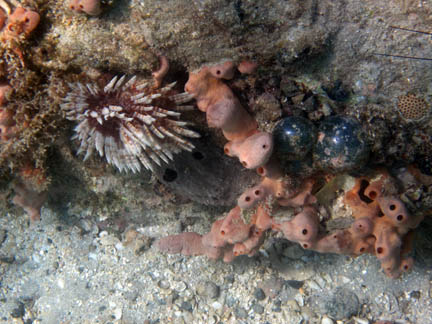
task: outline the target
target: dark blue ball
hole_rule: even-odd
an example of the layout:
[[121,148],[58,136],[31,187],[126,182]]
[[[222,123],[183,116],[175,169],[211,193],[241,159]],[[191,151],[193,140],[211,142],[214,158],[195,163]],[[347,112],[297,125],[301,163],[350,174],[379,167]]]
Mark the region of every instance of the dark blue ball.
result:
[[277,123],[273,131],[274,145],[277,154],[283,159],[289,161],[294,161],[303,160],[306,155],[312,148],[316,140],[317,134],[316,128],[310,120],[302,117],[291,116],[284,118]]
[[361,168],[367,163],[370,150],[366,140],[366,136],[359,122],[352,118],[339,116],[327,117],[320,125],[317,140],[313,153],[314,164],[320,169],[329,172],[339,172],[355,170]]

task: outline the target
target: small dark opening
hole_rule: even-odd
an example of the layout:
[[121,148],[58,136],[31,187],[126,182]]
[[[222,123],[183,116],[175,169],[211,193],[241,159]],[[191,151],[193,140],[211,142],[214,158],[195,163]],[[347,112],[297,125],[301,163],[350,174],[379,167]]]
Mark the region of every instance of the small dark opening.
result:
[[362,180],[360,185],[360,189],[358,193],[361,200],[369,204],[370,203],[374,202],[373,201],[372,199],[365,195],[365,189],[369,186],[369,182],[366,180]]
[[369,197],[374,200],[375,198],[376,200],[377,195],[378,194],[374,191],[370,191],[369,193]]
[[254,193],[256,193],[254,194],[258,196],[260,193],[259,189],[258,191],[257,189]]
[[308,232],[307,229],[303,229],[302,233],[303,235],[307,235]]
[[204,159],[204,155],[200,152],[198,151],[194,151],[192,154],[193,158],[197,160],[201,160]]
[[378,217],[382,217],[385,215],[381,212],[383,211],[379,211],[378,213]]
[[163,178],[164,181],[169,182],[173,182],[177,177],[178,176],[177,171],[173,170],[174,169],[167,168],[164,173]]
[[397,218],[398,221],[402,221],[403,219],[403,215],[398,215]]
[[392,210],[392,211],[396,209],[396,206],[393,204],[389,206],[390,210]]
[[382,254],[384,250],[383,249],[382,247],[378,247],[377,249],[377,253],[380,254]]
[[360,251],[362,254],[365,250],[365,248],[363,247],[362,248],[361,246]]
[[248,196],[246,198],[245,196],[245,201],[248,202],[252,199]]

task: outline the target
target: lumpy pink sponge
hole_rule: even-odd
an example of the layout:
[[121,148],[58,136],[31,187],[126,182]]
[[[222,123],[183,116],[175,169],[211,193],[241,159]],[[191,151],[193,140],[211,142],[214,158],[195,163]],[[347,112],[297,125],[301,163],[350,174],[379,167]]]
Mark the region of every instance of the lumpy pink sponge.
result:
[[238,157],[243,166],[250,169],[254,169],[267,163],[272,153],[273,147],[273,140],[271,134],[265,132],[261,132],[257,129],[258,125],[254,118],[248,113],[240,103],[231,90],[221,79],[229,79],[233,77],[235,66],[232,62],[226,62],[222,64],[209,67],[204,67],[198,72],[194,73],[190,73],[189,79],[185,86],[185,90],[193,95],[197,102],[197,105],[200,110],[206,113],[207,122],[210,127],[220,128],[228,142],[225,146],[224,150],[227,155]]
[[409,270],[412,266],[413,260],[405,254],[410,247],[411,231],[419,225],[423,218],[421,214],[411,215],[407,210],[401,200],[394,196],[384,194],[384,184],[390,180],[388,173],[382,173],[378,179],[371,180],[366,178],[359,178],[354,188],[345,195],[345,202],[353,209],[353,215],[356,219],[352,226],[348,231],[352,239],[351,249],[351,253],[357,255],[367,252],[375,255],[381,262],[382,267],[385,273],[391,277],[398,277],[401,272]]
[[[299,243],[303,248],[325,253],[340,253],[355,256],[367,253],[375,255],[380,261],[386,275],[395,278],[412,267],[413,260],[405,255],[409,249],[412,230],[418,226],[424,216],[410,214],[395,194],[384,194],[387,185],[393,181],[386,172],[378,173],[373,179],[359,178],[353,188],[345,194],[345,203],[350,206],[353,212],[354,221],[352,227],[327,233],[324,229],[325,220],[320,218],[319,209],[314,192],[316,176],[325,179],[324,175],[319,175],[298,181],[292,177],[284,174],[276,158],[271,156],[273,148],[273,140],[269,133],[259,131],[257,121],[249,114],[222,79],[230,79],[234,74],[236,66],[230,61],[219,65],[202,68],[199,72],[191,73],[184,90],[194,95],[199,109],[206,113],[208,125],[222,130],[223,134],[228,141],[224,148],[225,154],[238,158],[244,167],[256,170],[262,179],[260,183],[246,190],[239,198],[236,205],[223,217],[215,221],[207,234],[184,233],[163,238],[157,242],[158,249],[170,253],[181,253],[187,255],[206,255],[213,259],[221,259],[228,263],[239,255],[254,255],[264,240],[265,234],[268,230],[280,231],[286,239]],[[284,207],[294,209],[294,216],[289,219],[279,219],[273,216],[274,211]],[[256,69],[256,65],[249,62],[237,70],[249,73]]]
[[83,12],[89,15],[95,16],[100,14],[102,10],[101,9],[101,5],[100,0],[71,0],[69,4],[69,8],[74,11],[79,12]]

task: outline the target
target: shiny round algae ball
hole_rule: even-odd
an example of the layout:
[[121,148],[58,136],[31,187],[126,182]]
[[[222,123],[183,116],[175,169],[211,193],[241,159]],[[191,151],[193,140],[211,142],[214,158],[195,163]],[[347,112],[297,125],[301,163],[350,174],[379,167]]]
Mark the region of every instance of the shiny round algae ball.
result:
[[316,166],[324,171],[335,173],[360,169],[367,163],[369,156],[370,149],[366,141],[366,136],[360,123],[353,118],[338,116],[333,116],[325,119],[319,126],[317,141],[314,148],[313,155],[314,162]]
[[284,160],[291,161],[296,161],[303,160],[307,154],[313,147],[317,137],[317,132],[316,128],[311,121],[305,118],[296,116],[291,116],[281,119],[275,126],[273,131],[274,145],[275,149],[279,156],[283,157]]

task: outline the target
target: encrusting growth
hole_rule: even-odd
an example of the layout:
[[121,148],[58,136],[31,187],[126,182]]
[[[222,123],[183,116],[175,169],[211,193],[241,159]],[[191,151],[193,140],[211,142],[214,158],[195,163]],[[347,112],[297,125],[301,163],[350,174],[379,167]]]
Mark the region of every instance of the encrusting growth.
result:
[[12,11],[8,4],[6,2],[2,1],[0,5],[0,25],[1,31],[0,38],[5,47],[10,49],[18,55],[23,64],[24,60],[22,51],[20,47],[20,43],[29,36],[38,25],[40,21],[40,16],[36,11],[18,6]]
[[[175,83],[158,88],[164,73],[156,73],[155,86],[149,82],[139,81],[136,76],[129,78],[115,76],[106,84],[89,83],[85,85],[81,83],[71,84],[71,90],[66,97],[61,107],[66,113],[67,119],[79,122],[75,129],[77,135],[73,136],[81,142],[77,154],[85,153],[84,160],[88,159],[95,150],[111,164],[121,171],[139,172],[142,164],[146,169],[153,170],[153,164],[167,163],[172,159],[174,154],[182,150],[193,151],[194,145],[185,138],[198,138],[199,134],[186,128],[187,122],[180,121],[180,112],[193,107],[181,105],[191,100],[192,96],[186,93],[178,93],[173,90]],[[161,69],[167,69],[167,64],[166,58]]]
[[[254,255],[262,243],[266,232],[271,229],[282,233],[286,239],[299,243],[303,248],[325,253],[341,253],[356,256],[367,252],[378,257],[387,276],[397,278],[401,273],[411,269],[413,260],[405,255],[410,249],[411,231],[417,227],[423,218],[422,214],[410,215],[394,191],[386,192],[387,186],[392,183],[392,178],[385,172],[378,172],[378,176],[373,179],[359,178],[355,187],[345,195],[345,203],[352,208],[355,220],[350,228],[327,232],[320,226],[325,223],[320,217],[317,199],[314,195],[315,177],[302,179],[301,183],[283,172],[276,157],[272,156],[273,138],[267,133],[259,131],[257,122],[241,105],[230,89],[221,79],[229,79],[233,77],[236,66],[231,62],[204,68],[196,73],[191,73],[185,88],[196,99],[198,108],[205,112],[209,126],[220,128],[228,142],[225,146],[225,153],[230,156],[237,156],[245,168],[255,168],[262,179],[259,184],[247,190],[239,197],[237,205],[223,217],[214,222],[209,233],[202,235],[195,233],[184,233],[163,238],[157,242],[157,247],[162,251],[187,255],[206,255],[211,258],[229,262],[239,255]],[[272,214],[281,207],[292,207],[297,213],[289,220],[275,218]],[[256,68],[255,64],[243,62],[242,71],[249,72]]]

